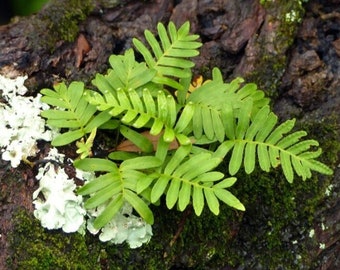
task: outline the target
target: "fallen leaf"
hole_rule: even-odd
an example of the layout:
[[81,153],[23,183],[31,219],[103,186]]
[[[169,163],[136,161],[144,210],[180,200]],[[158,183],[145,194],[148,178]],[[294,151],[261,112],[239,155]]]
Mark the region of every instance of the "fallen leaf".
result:
[[74,51],[76,55],[76,67],[79,68],[83,60],[83,56],[89,52],[91,48],[88,42],[83,34],[80,34],[78,37],[75,49],[74,50]]

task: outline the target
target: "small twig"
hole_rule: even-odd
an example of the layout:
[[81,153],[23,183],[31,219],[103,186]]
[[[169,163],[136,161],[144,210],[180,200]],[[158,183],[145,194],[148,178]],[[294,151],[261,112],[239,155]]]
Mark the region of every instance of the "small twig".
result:
[[321,14],[320,18],[323,20],[328,20],[336,18],[340,19],[340,13],[338,12],[332,11],[334,12],[329,13],[325,13]]

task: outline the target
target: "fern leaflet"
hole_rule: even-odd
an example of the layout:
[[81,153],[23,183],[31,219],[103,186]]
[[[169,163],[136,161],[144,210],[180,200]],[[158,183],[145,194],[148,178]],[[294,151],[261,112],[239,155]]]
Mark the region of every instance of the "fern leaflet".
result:
[[99,127],[111,118],[110,114],[106,111],[96,114],[97,110],[95,106],[89,104],[83,95],[84,91],[84,84],[81,82],[73,82],[67,87],[63,82],[54,86],[54,90],[50,89],[42,89],[41,92],[43,94],[42,101],[56,108],[46,110],[41,113],[42,116],[48,119],[47,124],[54,127],[61,128],[67,128],[70,130],[53,139],[52,145],[56,146],[65,145],[74,141],[86,135],[86,134]]
[[112,161],[95,158],[87,158],[75,161],[74,163],[76,167],[85,171],[95,171],[106,172],[106,173],[89,182],[79,189],[78,192],[81,195],[90,195],[90,197],[85,203],[85,208],[90,209],[95,208],[101,205],[106,205],[105,210],[98,216],[94,222],[95,228],[101,228],[109,222],[119,210],[125,201],[132,205],[132,206],[144,220],[150,224],[152,224],[154,220],[152,213],[145,201],[136,194],[136,182],[147,177],[143,172],[144,170],[160,166],[161,164],[160,160],[155,157],[147,156],[145,157],[137,157],[122,162],[119,167]]

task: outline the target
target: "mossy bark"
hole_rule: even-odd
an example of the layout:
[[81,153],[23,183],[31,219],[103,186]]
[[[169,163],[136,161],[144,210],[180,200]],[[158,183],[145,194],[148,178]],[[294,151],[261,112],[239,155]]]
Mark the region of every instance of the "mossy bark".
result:
[[288,61],[287,57],[287,53],[294,41],[299,26],[302,20],[304,13],[304,9],[300,0],[287,1],[284,0],[280,1],[262,1],[262,6],[265,10],[265,14],[262,26],[258,34],[254,34],[249,40],[245,50],[244,56],[242,57],[241,61],[234,71],[236,75],[240,75],[258,84],[259,88],[264,90],[270,97],[278,97],[278,90]]
[[63,234],[58,231],[48,231],[41,227],[39,221],[24,209],[17,209],[13,216],[13,230],[10,236],[9,242],[13,251],[11,255],[7,260],[8,269],[35,269],[39,270],[52,269],[101,269],[97,260],[100,254],[100,245],[92,246],[81,234]]

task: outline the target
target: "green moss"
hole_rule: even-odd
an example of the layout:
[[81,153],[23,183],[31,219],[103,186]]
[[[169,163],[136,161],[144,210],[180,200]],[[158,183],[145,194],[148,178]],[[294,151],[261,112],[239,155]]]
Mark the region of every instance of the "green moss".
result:
[[[232,253],[236,254],[242,259],[239,261],[234,261],[235,266],[243,264],[248,267],[252,266],[265,266],[269,269],[276,269],[280,265],[285,266],[285,269],[296,269],[300,263],[296,259],[297,254],[305,254],[304,247],[300,243],[307,233],[311,225],[310,218],[314,213],[305,210],[311,205],[315,206],[314,196],[318,187],[316,184],[317,180],[314,178],[305,182],[298,180],[292,186],[285,180],[280,171],[276,171],[269,174],[265,174],[258,172],[251,176],[243,175],[238,176],[241,180],[237,187],[239,196],[246,206],[246,212],[237,237],[231,248]],[[304,201],[300,201],[303,196]]]
[[[173,256],[173,261],[176,266],[190,267],[193,269],[219,269],[225,265],[227,256],[231,242],[235,233],[235,230],[241,220],[242,216],[240,213],[225,205],[221,205],[221,213],[217,216],[213,215],[208,209],[205,209],[200,217],[198,217],[192,212],[186,221],[183,231],[169,254]],[[172,230],[174,231],[180,225],[178,225]]]
[[37,42],[42,42],[37,46],[42,46],[53,51],[55,45],[59,40],[70,41],[74,41],[77,35],[79,30],[78,26],[81,21],[85,20],[88,15],[93,9],[93,1],[91,0],[82,1],[78,0],[51,0],[41,12],[37,14],[33,21],[33,26],[35,27],[35,31],[30,36],[30,41],[33,45]]
[[56,269],[101,269],[97,263],[98,253],[98,249],[88,247],[84,237],[77,233],[71,234],[64,234],[59,231],[47,231],[42,228],[38,220],[24,210],[18,210],[13,217],[14,229],[10,236],[10,241],[11,249],[13,253],[7,262],[10,269],[33,269],[37,270]]

